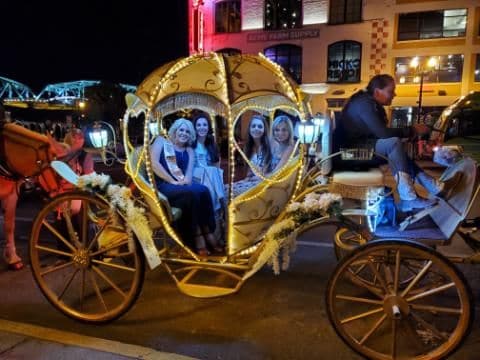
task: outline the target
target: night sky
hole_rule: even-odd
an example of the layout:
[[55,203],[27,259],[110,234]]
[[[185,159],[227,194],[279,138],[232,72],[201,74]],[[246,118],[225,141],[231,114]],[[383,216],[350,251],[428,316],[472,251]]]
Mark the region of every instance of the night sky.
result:
[[188,54],[188,33],[187,0],[89,0],[41,1],[3,0],[1,6],[1,18],[2,38],[0,50],[0,75],[20,82],[32,88],[37,93],[47,84],[58,82],[82,80],[102,80],[137,85],[153,70],[166,62]]

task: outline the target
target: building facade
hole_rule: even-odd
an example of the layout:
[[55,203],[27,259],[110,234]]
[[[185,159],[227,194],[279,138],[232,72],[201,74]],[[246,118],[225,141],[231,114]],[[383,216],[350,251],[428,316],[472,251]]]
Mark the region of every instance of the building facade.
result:
[[389,73],[397,79],[397,95],[391,107],[393,125],[404,126],[418,119],[418,109],[420,103],[422,118],[429,114],[434,116],[460,96],[475,90],[480,92],[480,2],[476,0],[443,0],[435,1],[413,0],[189,0],[189,34],[190,53],[217,51],[228,53],[262,53],[285,68],[307,91],[312,93],[312,110],[318,112],[339,109],[353,93],[365,87],[371,77],[379,73]]

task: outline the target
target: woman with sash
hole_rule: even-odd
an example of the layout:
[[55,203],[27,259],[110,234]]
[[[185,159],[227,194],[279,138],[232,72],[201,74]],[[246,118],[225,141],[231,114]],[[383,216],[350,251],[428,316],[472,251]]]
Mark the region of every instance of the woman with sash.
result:
[[274,119],[272,127],[271,146],[272,151],[271,172],[272,174],[282,168],[286,163],[290,157],[294,148],[294,141],[293,126],[289,117],[285,115],[280,115]]
[[249,160],[251,166],[255,168],[255,172],[250,168],[245,179],[238,181],[233,184],[233,196],[239,195],[258,184],[263,180],[254,173],[256,172],[261,175],[265,176],[270,168],[272,159],[270,143],[268,135],[268,123],[266,118],[260,114],[254,114],[250,120],[248,130],[248,137],[244,151],[245,155]]
[[194,238],[194,243],[189,245],[194,246],[200,256],[208,255],[207,245],[216,253],[224,252],[213,235],[215,228],[214,210],[210,193],[206,186],[192,182],[195,156],[191,146],[196,138],[195,131],[191,122],[183,118],[179,118],[173,123],[168,132],[169,140],[160,136],[156,138],[150,149],[152,165],[158,190],[167,197],[171,206],[182,209],[182,214],[178,228],[184,241]]

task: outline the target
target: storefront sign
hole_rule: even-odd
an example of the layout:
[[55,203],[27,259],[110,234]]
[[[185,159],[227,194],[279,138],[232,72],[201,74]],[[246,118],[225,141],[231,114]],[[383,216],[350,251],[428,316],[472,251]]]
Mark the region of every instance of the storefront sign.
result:
[[252,33],[247,34],[247,41],[250,42],[276,41],[295,40],[319,37],[320,33],[319,29],[294,29],[296,30],[274,31],[268,31]]

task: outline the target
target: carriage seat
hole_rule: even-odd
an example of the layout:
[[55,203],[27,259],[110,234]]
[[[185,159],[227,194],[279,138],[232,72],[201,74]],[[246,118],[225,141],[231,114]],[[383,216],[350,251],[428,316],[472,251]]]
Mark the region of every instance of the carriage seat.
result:
[[329,125],[324,127],[323,132],[328,132],[328,134],[322,133],[322,142],[325,136],[331,143],[328,148],[332,154],[342,152],[332,159],[332,169],[330,187],[330,191],[338,193],[347,198],[365,200],[368,195],[369,189],[380,190],[385,186],[385,174],[379,167],[379,162],[375,159],[372,149],[367,149],[349,148],[349,144],[345,143],[344,130],[341,123],[341,118],[340,114],[332,114],[331,119],[324,122]]
[[153,197],[156,195],[160,203],[169,222],[171,223],[181,218],[181,209],[170,206],[168,199],[165,195],[157,190],[156,187],[149,182],[145,164],[145,154],[142,154],[142,151],[148,151],[148,148],[138,147],[133,150],[127,163],[127,171],[131,176],[135,183],[143,193],[147,193],[144,199],[147,203],[151,211],[156,216],[151,216],[150,221],[151,225],[155,228],[161,226],[157,219],[161,219],[161,215],[158,210]]

